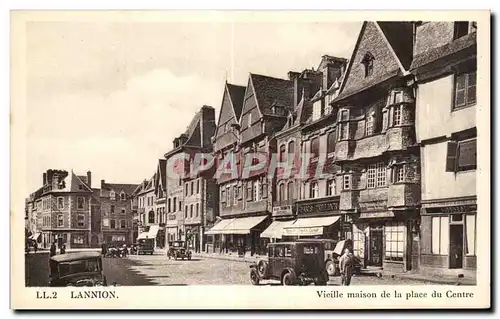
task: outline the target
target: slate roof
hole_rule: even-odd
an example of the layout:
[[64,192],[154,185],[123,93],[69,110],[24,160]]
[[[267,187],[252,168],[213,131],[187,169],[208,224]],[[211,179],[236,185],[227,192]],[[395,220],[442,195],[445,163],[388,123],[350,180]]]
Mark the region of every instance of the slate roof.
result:
[[293,82],[288,80],[250,73],[250,78],[253,86],[256,99],[260,110],[262,114],[272,114],[271,107],[274,105],[290,109],[293,108]]
[[[51,191],[54,192],[92,192],[92,189],[72,171],[59,182],[62,182],[64,186],[63,188],[52,189]],[[79,188],[80,185],[82,185],[82,189]]]
[[134,193],[135,189],[140,185],[136,184],[121,184],[109,183],[105,183],[102,187],[103,190],[111,191],[112,189],[115,193],[119,194],[123,191],[126,194],[130,196]]
[[434,49],[428,50],[414,57],[410,68],[412,71],[416,69],[439,59],[458,52],[468,48],[473,48],[476,44],[476,31],[465,36],[455,40],[449,43]]
[[234,112],[236,116],[236,122],[238,122],[241,116],[246,87],[227,83],[226,84],[231,102],[232,103]]
[[377,23],[394,51],[397,57],[403,66],[405,70],[409,70],[413,57],[413,22],[377,22]]

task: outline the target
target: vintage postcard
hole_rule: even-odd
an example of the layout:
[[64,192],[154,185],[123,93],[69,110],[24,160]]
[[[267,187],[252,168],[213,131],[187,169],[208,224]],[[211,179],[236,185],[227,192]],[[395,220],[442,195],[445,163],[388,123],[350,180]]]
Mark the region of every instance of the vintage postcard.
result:
[[11,11],[11,308],[18,309],[315,309],[490,308],[490,11],[422,12],[258,11]]

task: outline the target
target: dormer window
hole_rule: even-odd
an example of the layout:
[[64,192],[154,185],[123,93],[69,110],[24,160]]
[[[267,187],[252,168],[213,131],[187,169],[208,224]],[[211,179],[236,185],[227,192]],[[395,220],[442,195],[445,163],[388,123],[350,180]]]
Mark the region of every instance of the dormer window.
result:
[[371,76],[373,74],[374,58],[372,54],[368,52],[367,52],[361,62],[364,66],[365,72],[365,77]]
[[116,194],[112,189],[110,192],[110,200],[115,200]]
[[457,39],[462,37],[470,33],[478,31],[477,30],[477,23],[475,22],[462,21],[458,21],[454,23],[454,39]]
[[125,201],[126,199],[126,195],[123,191],[122,193],[121,191],[120,196],[121,201]]

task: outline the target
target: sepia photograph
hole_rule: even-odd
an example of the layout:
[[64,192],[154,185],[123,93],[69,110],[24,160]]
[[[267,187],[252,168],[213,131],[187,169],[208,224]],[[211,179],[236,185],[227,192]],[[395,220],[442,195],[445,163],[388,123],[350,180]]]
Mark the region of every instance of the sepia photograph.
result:
[[[375,308],[436,302],[441,307],[490,307],[489,74],[489,11],[442,14],[396,13],[350,14],[339,12],[201,12],[12,11],[11,16],[11,158],[12,162],[11,235],[11,293],[22,292],[26,299],[13,298],[16,308],[93,307],[89,300],[109,300],[95,308],[120,305],[176,308],[175,300],[190,298],[189,308],[207,308],[206,289],[214,286],[212,304],[234,309],[251,304],[249,297],[269,298],[287,290],[275,307],[294,308],[343,308],[339,303]],[[224,305],[222,293],[249,295]],[[252,308],[273,308],[272,301],[258,300]],[[302,294],[309,296],[292,306]]]

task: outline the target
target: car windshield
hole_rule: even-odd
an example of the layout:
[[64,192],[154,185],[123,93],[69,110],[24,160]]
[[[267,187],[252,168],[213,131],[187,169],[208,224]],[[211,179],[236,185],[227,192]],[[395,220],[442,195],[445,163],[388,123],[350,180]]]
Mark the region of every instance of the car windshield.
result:
[[63,262],[59,264],[59,276],[62,277],[69,275],[86,272],[99,272],[100,268],[99,263],[97,259],[86,259],[84,260],[79,260],[68,262]]
[[303,245],[303,251],[304,255],[309,255],[318,254],[320,250],[318,246],[316,245]]

